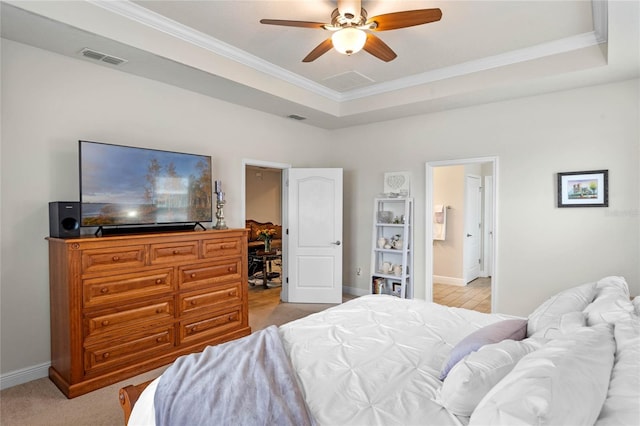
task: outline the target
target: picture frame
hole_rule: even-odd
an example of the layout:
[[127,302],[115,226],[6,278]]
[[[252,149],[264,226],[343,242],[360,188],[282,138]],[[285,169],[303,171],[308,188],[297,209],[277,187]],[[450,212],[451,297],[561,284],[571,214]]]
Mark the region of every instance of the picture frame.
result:
[[384,194],[395,194],[396,196],[401,195],[399,196],[405,197],[410,196],[410,187],[411,173],[405,171],[401,172],[384,172]]
[[594,170],[590,171],[562,172],[557,173],[557,207],[561,208],[570,207],[608,207],[608,170]]
[[401,297],[401,294],[402,284],[398,282],[394,282],[392,285],[392,295],[396,296],[397,297]]

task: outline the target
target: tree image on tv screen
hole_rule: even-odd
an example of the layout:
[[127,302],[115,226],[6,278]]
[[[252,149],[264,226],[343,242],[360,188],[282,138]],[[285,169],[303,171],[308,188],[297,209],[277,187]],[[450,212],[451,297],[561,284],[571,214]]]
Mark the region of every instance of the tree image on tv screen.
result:
[[[98,145],[96,149],[83,148],[82,157],[82,226],[93,226],[201,222],[212,221],[212,193],[210,161],[208,157],[109,145]],[[125,156],[120,150],[126,150]],[[102,161],[94,162],[98,157]]]

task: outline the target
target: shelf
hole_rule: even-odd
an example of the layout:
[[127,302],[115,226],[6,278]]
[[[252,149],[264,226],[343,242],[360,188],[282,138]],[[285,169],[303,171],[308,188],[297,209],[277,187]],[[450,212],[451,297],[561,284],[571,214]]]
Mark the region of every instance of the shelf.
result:
[[404,251],[410,252],[412,250],[410,249],[389,249],[379,248],[375,248],[374,251],[379,252],[386,253],[399,254],[403,254]]
[[386,279],[398,281],[402,281],[403,279],[407,279],[411,277],[408,274],[404,275],[385,274],[381,272],[377,273],[372,274],[372,277],[384,278]]
[[[375,294],[388,294],[403,298],[413,298],[413,284],[411,279],[413,271],[413,226],[414,204],[412,198],[376,198],[374,202],[370,277],[371,281],[371,292]],[[394,274],[392,270],[399,267],[403,273],[399,275]],[[399,248],[390,248],[399,238]],[[381,271],[391,268],[386,274]],[[384,248],[385,244],[389,248]]]

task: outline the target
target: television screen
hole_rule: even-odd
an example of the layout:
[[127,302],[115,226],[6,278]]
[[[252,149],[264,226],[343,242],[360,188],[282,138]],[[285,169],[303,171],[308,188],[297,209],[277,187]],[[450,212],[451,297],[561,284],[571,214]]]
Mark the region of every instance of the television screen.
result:
[[87,227],[212,222],[211,156],[207,156],[140,148],[79,140],[81,225]]

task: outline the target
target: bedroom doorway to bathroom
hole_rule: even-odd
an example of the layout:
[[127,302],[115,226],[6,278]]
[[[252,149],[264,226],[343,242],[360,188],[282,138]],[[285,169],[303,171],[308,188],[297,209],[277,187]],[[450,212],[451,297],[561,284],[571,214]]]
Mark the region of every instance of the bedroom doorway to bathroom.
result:
[[433,162],[426,163],[426,219],[425,223],[426,245],[425,291],[426,299],[448,306],[462,307],[483,312],[492,312],[495,306],[497,281],[496,270],[495,218],[496,214],[497,156]]

